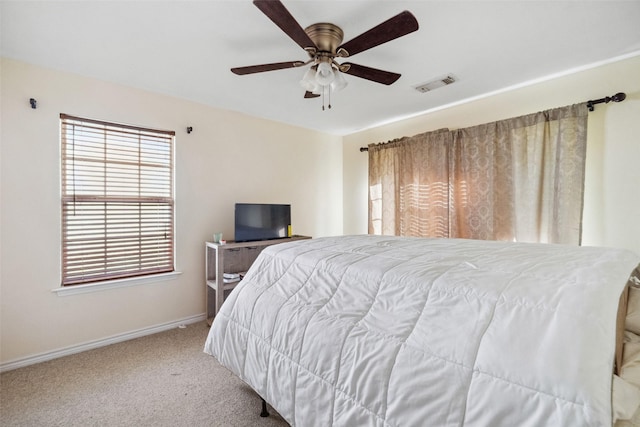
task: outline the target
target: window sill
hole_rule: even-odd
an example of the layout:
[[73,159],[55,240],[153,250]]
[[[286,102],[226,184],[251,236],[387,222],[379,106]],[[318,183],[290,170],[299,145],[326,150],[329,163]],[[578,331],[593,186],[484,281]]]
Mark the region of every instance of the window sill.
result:
[[51,290],[59,296],[66,296],[78,294],[89,293],[112,289],[133,286],[150,283],[170,280],[174,280],[183,273],[175,271],[175,272],[152,275],[132,278],[99,282],[83,285],[78,285],[61,287]]

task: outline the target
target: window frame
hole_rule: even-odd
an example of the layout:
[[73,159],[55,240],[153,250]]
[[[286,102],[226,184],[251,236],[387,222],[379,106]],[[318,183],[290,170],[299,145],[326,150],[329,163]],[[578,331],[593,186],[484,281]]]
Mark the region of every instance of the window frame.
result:
[[[175,273],[175,132],[60,114],[61,172],[61,287],[66,288],[141,282],[157,277],[161,279]],[[84,130],[83,137],[68,133],[69,129]],[[99,262],[88,261],[90,252]],[[114,241],[120,241],[120,249],[115,250]],[[83,237],[89,238],[91,246],[86,246]],[[95,231],[98,226],[104,229],[100,232]]]

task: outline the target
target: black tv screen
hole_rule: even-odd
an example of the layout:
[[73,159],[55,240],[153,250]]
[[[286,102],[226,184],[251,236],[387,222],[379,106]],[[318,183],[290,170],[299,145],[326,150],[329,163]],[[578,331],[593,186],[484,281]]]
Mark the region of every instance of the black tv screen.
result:
[[289,237],[291,221],[291,207],[287,204],[259,204],[237,203],[235,206],[235,241],[240,242],[277,239]]

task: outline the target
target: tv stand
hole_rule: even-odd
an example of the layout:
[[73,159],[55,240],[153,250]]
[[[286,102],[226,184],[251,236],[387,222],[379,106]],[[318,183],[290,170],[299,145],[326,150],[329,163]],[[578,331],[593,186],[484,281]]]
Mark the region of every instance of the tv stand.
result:
[[[213,319],[218,312],[224,301],[225,296],[233,290],[264,248],[276,244],[311,238],[307,236],[293,236],[288,238],[245,242],[228,242],[222,245],[210,242],[205,242],[205,271],[206,289],[207,320],[210,326]],[[241,277],[224,280],[224,273],[231,274],[239,274]]]

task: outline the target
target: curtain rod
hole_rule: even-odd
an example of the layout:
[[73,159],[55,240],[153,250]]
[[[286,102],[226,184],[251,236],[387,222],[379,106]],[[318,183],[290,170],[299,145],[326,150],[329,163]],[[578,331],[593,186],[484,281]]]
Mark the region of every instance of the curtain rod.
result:
[[594,111],[594,106],[595,104],[604,103],[608,103],[612,101],[615,102],[620,102],[626,99],[626,94],[621,92],[620,92],[618,93],[617,93],[611,97],[607,97],[595,100],[591,100],[587,101],[587,106],[589,110],[590,111]]
[[[609,96],[595,100],[587,100],[587,107],[589,111],[594,111],[594,105],[602,103],[608,103],[612,101],[615,102],[620,102],[626,99],[626,93],[620,92],[610,97]],[[359,152],[368,152],[368,147],[360,147]],[[396,141],[394,140],[388,141],[389,142]]]

